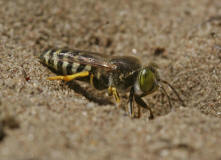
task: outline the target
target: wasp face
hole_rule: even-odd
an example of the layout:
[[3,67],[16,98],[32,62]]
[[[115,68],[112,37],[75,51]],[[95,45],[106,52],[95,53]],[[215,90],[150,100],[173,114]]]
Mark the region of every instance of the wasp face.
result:
[[155,69],[149,66],[147,67],[146,67],[140,70],[139,75],[138,73],[137,81],[135,85],[135,90],[136,94],[144,96],[145,95],[153,93],[156,89],[157,91],[158,85],[158,75]]

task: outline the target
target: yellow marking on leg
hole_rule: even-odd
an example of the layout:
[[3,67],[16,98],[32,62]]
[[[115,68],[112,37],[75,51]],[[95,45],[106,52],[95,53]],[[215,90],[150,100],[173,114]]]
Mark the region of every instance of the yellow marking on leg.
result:
[[90,82],[91,86],[95,87],[94,86],[93,80],[94,76],[92,73],[90,76]]
[[112,89],[113,93],[113,94],[115,98],[117,103],[120,103],[120,98],[116,88],[114,88]]
[[89,72],[87,71],[82,72],[76,73],[72,75],[60,76],[49,77],[48,80],[63,80],[67,82],[73,80],[77,78],[89,76]]
[[110,87],[112,86],[108,87],[108,95],[111,96],[113,95],[112,91],[112,87]]
[[120,100],[119,93],[118,93],[116,88],[115,87],[111,87],[111,85],[108,89],[108,93],[110,96],[113,95],[117,103],[120,103]]

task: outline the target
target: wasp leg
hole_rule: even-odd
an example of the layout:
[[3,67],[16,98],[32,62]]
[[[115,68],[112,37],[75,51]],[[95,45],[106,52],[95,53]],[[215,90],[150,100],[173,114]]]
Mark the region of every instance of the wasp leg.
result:
[[63,80],[67,82],[77,78],[89,76],[90,73],[87,71],[82,72],[76,73],[72,75],[60,76],[49,77],[48,80]]
[[131,118],[132,117],[134,116],[133,110],[133,106],[134,94],[134,88],[132,87],[130,91],[129,99],[129,103],[128,110]]
[[108,86],[108,95],[111,96],[113,95],[112,89],[111,85],[109,88]]
[[92,87],[94,87],[93,78],[94,80],[94,75],[92,74],[90,74],[90,83]]
[[120,103],[120,100],[119,93],[118,93],[116,88],[111,86],[108,88],[108,93],[110,96],[113,95],[117,103]]
[[148,109],[150,113],[149,119],[153,119],[154,118],[153,113],[151,109],[141,98],[142,97],[134,96],[135,97],[135,101],[136,101],[138,105],[142,106],[144,108]]

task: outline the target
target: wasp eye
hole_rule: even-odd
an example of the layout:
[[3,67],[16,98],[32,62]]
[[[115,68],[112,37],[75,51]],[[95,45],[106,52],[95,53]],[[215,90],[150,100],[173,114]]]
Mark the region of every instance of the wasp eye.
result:
[[145,68],[141,70],[139,74],[139,82],[140,88],[143,92],[149,94],[147,93],[152,93],[155,89],[157,87],[155,82],[155,78],[156,78],[154,73],[148,68]]

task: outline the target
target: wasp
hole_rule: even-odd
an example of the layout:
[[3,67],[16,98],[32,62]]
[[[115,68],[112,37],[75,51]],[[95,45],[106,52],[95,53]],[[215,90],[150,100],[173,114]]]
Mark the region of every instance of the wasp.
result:
[[131,56],[106,56],[103,54],[99,53],[80,50],[62,49],[48,49],[39,56],[40,60],[43,64],[52,69],[60,75],[57,76],[49,77],[48,80],[62,80],[67,82],[74,80],[85,80],[96,89],[101,90],[107,89],[109,96],[113,96],[115,99],[117,104],[119,104],[120,100],[119,92],[130,92],[129,96],[128,111],[130,116],[134,118],[134,108],[133,110],[134,100],[138,105],[138,117],[140,117],[140,111],[141,107],[146,108],[150,112],[149,118],[153,120],[153,113],[150,107],[146,104],[142,98],[143,97],[152,93],[159,89],[165,94],[168,100],[171,109],[172,106],[170,98],[162,84],[168,85],[173,91],[181,102],[183,106],[185,105],[183,101],[180,97],[178,93],[172,85],[168,82],[160,78],[157,68],[158,68],[156,64],[150,64],[144,67],[139,60],[135,57]]

